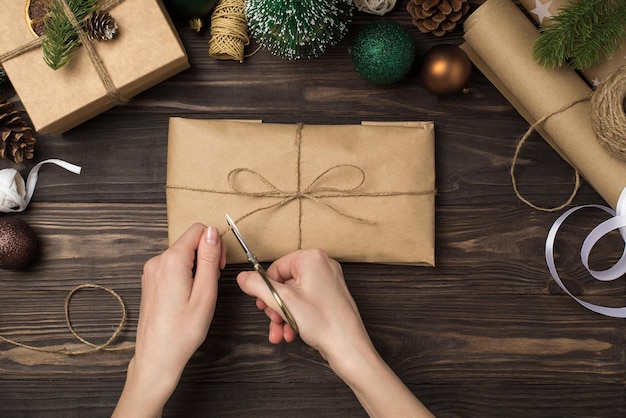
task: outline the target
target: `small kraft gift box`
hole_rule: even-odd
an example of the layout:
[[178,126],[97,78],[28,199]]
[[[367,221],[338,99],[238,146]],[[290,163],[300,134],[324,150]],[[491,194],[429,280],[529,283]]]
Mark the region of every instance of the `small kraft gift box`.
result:
[[368,123],[345,125],[276,124],[246,121],[202,120],[170,118],[166,193],[169,239],[172,244],[193,222],[219,227],[227,246],[228,263],[246,262],[246,256],[228,229],[224,213],[231,216],[260,261],[271,261],[298,249],[321,248],[338,261],[435,266],[435,202],[434,124],[430,122]]
[[128,100],[134,96],[189,67],[187,55],[167,12],[160,0],[118,0],[100,1],[97,5],[113,17],[118,27],[118,32],[113,40],[107,42],[89,41],[89,47],[82,45],[74,52],[70,63],[56,70],[49,67],[43,59],[41,40],[32,28],[29,13],[30,0],[0,0],[0,60],[36,131],[43,134],[60,134],[101,113]]

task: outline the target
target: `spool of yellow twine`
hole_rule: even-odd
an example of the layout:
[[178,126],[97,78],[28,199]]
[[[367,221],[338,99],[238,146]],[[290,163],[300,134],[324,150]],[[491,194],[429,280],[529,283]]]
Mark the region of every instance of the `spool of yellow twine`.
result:
[[211,38],[209,42],[209,55],[214,58],[224,60],[237,60],[243,63],[244,55],[244,49],[249,43],[247,20],[245,16],[245,8],[243,0],[220,0],[213,12],[211,18]]
[[621,160],[626,161],[626,66],[622,66],[611,74],[600,86],[596,92],[592,95],[590,105],[590,114],[593,128],[600,142],[608,152]]

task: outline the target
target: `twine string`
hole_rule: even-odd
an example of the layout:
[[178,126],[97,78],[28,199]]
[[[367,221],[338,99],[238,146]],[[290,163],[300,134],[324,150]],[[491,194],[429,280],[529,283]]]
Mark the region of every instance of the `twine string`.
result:
[[[112,347],[111,345],[119,335],[125,324],[127,317],[127,310],[124,302],[120,295],[110,288],[95,284],[86,283],[78,286],[69,292],[65,300],[64,309],[66,324],[68,328],[75,338],[85,345],[91,347],[83,350],[70,350],[66,348],[61,348],[39,347],[26,344],[17,341],[0,335],[0,340],[16,346],[35,351],[48,353],[70,355],[79,355],[86,354],[98,351],[115,351],[131,349],[134,345]],[[87,340],[77,332],[72,323],[70,315],[70,304],[72,299],[76,293],[86,289],[95,289],[104,291],[110,294],[118,301],[121,308],[122,314],[121,318],[116,328],[108,340],[102,344],[96,344]]]
[[573,191],[567,200],[562,204],[556,207],[548,208],[539,206],[533,203],[523,196],[519,191],[515,174],[515,170],[518,158],[522,148],[526,141],[535,129],[551,117],[567,110],[579,103],[589,100],[589,97],[584,97],[567,104],[556,110],[544,116],[531,125],[519,141],[516,147],[510,170],[510,174],[514,191],[517,197],[523,202],[534,209],[546,212],[552,212],[560,210],[571,204],[579,189],[581,181],[580,178],[580,174],[576,168],[575,170],[575,183]]
[[[88,17],[79,23],[74,14],[68,5],[66,0],[55,0],[59,1],[67,18],[75,29],[83,46],[85,47],[87,54],[104,86],[108,96],[112,99],[115,104],[119,105],[127,103],[128,99],[122,96],[115,86],[109,73],[95,50],[84,29],[82,24]],[[47,37],[44,35],[34,39],[26,44],[0,55],[0,64],[18,56],[36,47],[40,47],[42,43]],[[100,5],[100,10],[107,11],[125,0],[107,0]]]
[[[312,180],[310,184],[303,189],[301,182],[301,149],[303,124],[299,123],[296,128],[295,143],[297,154],[296,176],[297,182],[297,189],[293,191],[285,191],[278,188],[257,171],[246,168],[237,168],[230,171],[227,177],[230,190],[224,190],[173,185],[167,185],[166,188],[196,192],[255,197],[279,198],[277,202],[269,205],[256,208],[239,217],[234,221],[237,223],[257,213],[282,206],[296,200],[298,204],[298,249],[302,249],[302,222],[303,216],[302,203],[304,199],[309,199],[330,209],[342,217],[373,225],[375,221],[350,214],[321,199],[331,198],[372,197],[401,196],[418,196],[435,194],[437,190],[411,191],[368,192],[359,190],[365,182],[366,174],[364,170],[356,165],[346,164],[338,164],[327,169]],[[354,185],[348,185],[344,187],[323,186],[319,185],[326,178],[332,175],[336,170],[347,169],[357,174],[358,178]],[[245,190],[237,184],[237,178],[242,175],[248,174],[266,186],[266,190],[252,192]]]
[[244,49],[250,42],[244,4],[244,0],[221,0],[215,8],[211,17],[211,38],[209,42],[209,55],[214,58],[225,60],[229,59],[236,60],[243,63],[244,57]]
[[609,153],[623,161],[626,161],[626,64],[615,71],[603,82],[592,96],[590,104],[590,113],[592,126],[600,143]]

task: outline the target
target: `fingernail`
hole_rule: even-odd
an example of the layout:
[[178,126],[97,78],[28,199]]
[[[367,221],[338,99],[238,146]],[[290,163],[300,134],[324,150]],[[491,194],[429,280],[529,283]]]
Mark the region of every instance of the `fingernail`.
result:
[[206,240],[208,244],[214,245],[218,243],[219,238],[219,234],[216,228],[209,226],[207,229],[206,236]]

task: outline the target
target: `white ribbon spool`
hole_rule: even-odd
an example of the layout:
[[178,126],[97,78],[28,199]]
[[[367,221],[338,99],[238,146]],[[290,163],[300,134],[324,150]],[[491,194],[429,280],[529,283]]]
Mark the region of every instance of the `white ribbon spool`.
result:
[[0,212],[22,212],[28,205],[33,195],[38,178],[38,172],[42,165],[48,163],[53,163],[75,174],[80,174],[82,168],[76,165],[57,159],[48,159],[37,164],[30,170],[26,183],[19,172],[13,168],[8,168],[0,170]]

